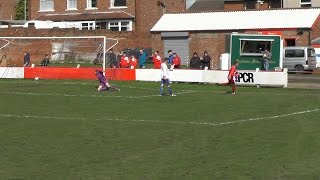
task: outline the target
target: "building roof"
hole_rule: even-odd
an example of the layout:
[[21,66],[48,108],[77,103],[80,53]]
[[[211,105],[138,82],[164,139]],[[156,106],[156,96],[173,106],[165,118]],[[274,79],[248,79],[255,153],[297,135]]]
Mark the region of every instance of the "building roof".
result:
[[157,31],[161,32],[166,31],[203,31],[226,30],[234,30],[257,29],[281,29],[304,28],[312,28],[320,14],[320,8],[316,8],[314,9],[291,9],[252,11],[244,11],[222,12],[194,13],[170,14],[164,14],[161,18],[151,30],[152,31]]
[[196,0],[188,10],[188,12],[193,12],[206,11],[219,10],[223,10],[224,8],[224,0]]
[[41,20],[60,21],[81,21],[100,20],[104,20],[123,19],[134,19],[134,16],[131,15],[123,11],[112,11],[110,12],[106,12],[86,13],[76,13],[56,14],[46,14],[42,15],[35,19],[36,20]]
[[13,25],[22,25],[26,23],[26,21],[22,20],[0,20],[0,24],[3,25],[10,25],[8,24]]
[[313,45],[319,45],[320,43],[320,38],[317,38],[311,41],[312,46]]

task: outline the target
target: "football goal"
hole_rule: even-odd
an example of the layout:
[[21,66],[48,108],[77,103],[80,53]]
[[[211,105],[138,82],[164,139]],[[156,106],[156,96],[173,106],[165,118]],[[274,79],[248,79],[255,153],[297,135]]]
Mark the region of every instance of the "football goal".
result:
[[10,67],[18,66],[16,67],[23,66],[25,53],[28,53],[30,57],[30,65],[40,66],[43,65],[43,59],[47,56],[49,59],[50,66],[64,66],[68,67],[77,66],[84,66],[88,67],[93,66],[106,68],[106,52],[118,44],[118,39],[108,38],[104,36],[79,36],[77,37],[0,37],[0,58],[5,59],[6,63],[2,62],[2,66],[12,66]]

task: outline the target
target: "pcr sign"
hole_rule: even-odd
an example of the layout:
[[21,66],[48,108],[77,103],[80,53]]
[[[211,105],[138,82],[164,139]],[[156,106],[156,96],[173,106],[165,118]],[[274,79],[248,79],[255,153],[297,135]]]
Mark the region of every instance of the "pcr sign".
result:
[[240,72],[238,76],[236,78],[236,83],[254,83],[254,75],[253,73],[241,72]]

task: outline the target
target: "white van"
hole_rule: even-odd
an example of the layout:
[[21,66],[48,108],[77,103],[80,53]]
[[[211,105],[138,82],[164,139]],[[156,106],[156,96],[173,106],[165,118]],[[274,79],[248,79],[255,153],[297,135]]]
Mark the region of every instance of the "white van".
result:
[[295,46],[293,47],[285,47],[284,49],[283,68],[287,68],[290,71],[312,71],[316,69],[317,67],[317,63],[315,49],[312,47],[299,47]]

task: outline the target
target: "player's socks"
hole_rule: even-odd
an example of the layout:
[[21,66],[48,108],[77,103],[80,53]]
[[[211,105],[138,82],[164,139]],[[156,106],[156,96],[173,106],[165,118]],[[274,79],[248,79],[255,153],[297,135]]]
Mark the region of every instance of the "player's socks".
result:
[[235,93],[236,91],[236,86],[232,86],[232,93]]
[[172,92],[171,87],[167,87],[170,95],[172,95]]
[[160,89],[160,95],[164,94],[163,93],[163,86],[161,86]]

